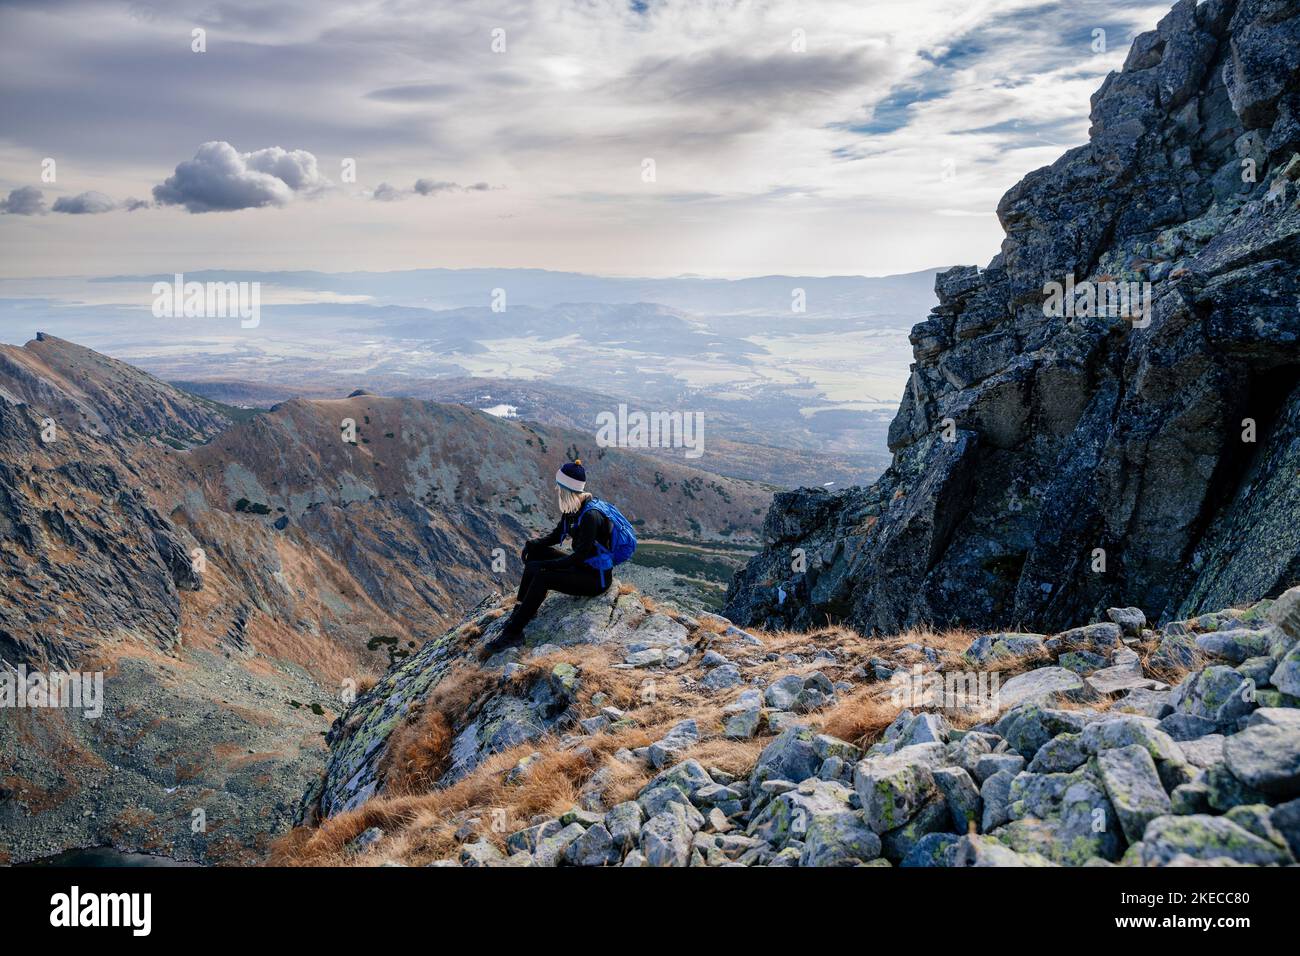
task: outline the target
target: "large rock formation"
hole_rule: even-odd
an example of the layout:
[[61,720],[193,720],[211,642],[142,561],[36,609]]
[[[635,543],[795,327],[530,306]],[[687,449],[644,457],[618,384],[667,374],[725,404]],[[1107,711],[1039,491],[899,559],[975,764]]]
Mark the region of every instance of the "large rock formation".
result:
[[[885,632],[919,622],[1053,628],[1111,605],[1135,605],[1162,620],[1277,593],[1300,577],[1300,8],[1291,0],[1180,0],[1154,31],[1137,38],[1121,73],[1111,74],[1093,99],[1091,140],[1011,188],[997,208],[1007,238],[988,268],[956,267],[938,276],[939,307],[911,333],[916,363],[889,435],[894,464],[876,484],[835,494],[805,489],[778,496],[766,520],[767,549],[734,580],[726,613],[740,623],[805,626],[831,617]],[[1046,315],[1047,283],[1151,282],[1151,307],[1146,317]]]
[[[446,758],[429,784],[445,786],[462,778],[495,752],[577,727],[579,670],[564,662],[524,680],[513,679],[518,659],[574,647],[595,645],[617,649],[627,668],[679,666],[692,655],[689,634],[699,623],[683,611],[654,609],[616,580],[605,594],[588,600],[558,595],[549,599],[529,626],[526,646],[499,654],[480,670],[476,653],[499,632],[507,619],[495,601],[486,601],[459,626],[424,644],[416,654],[394,667],[335,722],[326,740],[332,751],[323,778],[304,798],[299,817],[306,821],[360,807],[368,799],[392,787],[393,732],[405,719],[436,706],[438,696],[446,697],[449,686],[468,683],[469,694],[457,686],[451,696],[469,698],[446,715],[450,737]],[[494,666],[505,667],[504,677],[494,671]]]

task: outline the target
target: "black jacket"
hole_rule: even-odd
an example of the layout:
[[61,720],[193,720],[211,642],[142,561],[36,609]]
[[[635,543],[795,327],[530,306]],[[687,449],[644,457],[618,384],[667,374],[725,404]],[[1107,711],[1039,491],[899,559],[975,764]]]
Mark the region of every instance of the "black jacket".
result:
[[572,554],[559,558],[535,562],[542,568],[554,569],[583,568],[599,573],[584,562],[597,554],[596,544],[597,540],[606,548],[610,548],[612,532],[608,518],[592,507],[588,507],[577,524],[573,524],[573,516],[564,514],[553,531],[542,538],[530,541],[528,546],[530,551],[559,545],[566,535],[573,537]]

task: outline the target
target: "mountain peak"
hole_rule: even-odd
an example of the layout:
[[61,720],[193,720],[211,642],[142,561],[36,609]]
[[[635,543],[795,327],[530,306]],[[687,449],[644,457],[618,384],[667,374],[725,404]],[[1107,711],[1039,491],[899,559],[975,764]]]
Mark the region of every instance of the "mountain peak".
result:
[[[1181,0],[1153,31],[1138,37],[1122,72],[1111,74],[1093,99],[1091,140],[1009,189],[997,208],[1007,238],[987,268],[953,267],[936,278],[939,306],[910,332],[915,364],[888,436],[894,462],[876,484],[827,497],[808,490],[778,496],[766,522],[772,544],[733,583],[726,612],[740,623],[806,627],[827,617],[886,632],[926,622],[942,625],[1058,627],[1111,606],[1138,606],[1157,621],[1277,594],[1300,578],[1300,319],[1294,304],[1300,296],[1300,51],[1294,5],[1264,2],[1208,3]],[[810,556],[807,570],[791,570],[795,550]]]

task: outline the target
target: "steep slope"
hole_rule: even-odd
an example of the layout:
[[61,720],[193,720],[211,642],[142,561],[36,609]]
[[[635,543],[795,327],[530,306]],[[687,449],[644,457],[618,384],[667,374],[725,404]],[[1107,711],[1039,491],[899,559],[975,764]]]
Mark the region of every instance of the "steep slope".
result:
[[157,437],[182,446],[204,442],[230,424],[230,419],[210,404],[192,397],[126,364],[92,350],[40,332],[35,339],[20,347],[0,344],[0,397],[11,403],[25,403],[54,415],[66,427],[126,437]]
[[[1110,75],[1093,99],[1091,140],[1012,188],[997,208],[1007,238],[988,268],[957,267],[937,277],[938,308],[912,331],[915,364],[889,437],[894,463],[876,484],[835,494],[806,490],[778,496],[764,526],[768,548],[734,580],[725,612],[739,622],[805,626],[833,617],[883,632],[917,622],[1053,628],[1114,605],[1134,605],[1162,620],[1277,593],[1300,578],[1300,157],[1300,9],[1285,0],[1180,0],[1154,31],[1136,39],[1122,72]],[[1049,283],[1150,283],[1150,313],[1131,322],[1110,307],[1091,316],[1052,309]]]
[[[0,710],[0,858],[27,860],[73,846],[106,843],[210,861],[259,860],[270,834],[283,827],[319,756],[324,729],[368,677],[410,653],[480,598],[512,583],[524,538],[553,522],[553,470],[566,452],[582,453],[582,435],[509,423],[469,409],[361,395],[338,401],[294,401],[230,426],[221,409],[72,343],[44,337],[21,349],[6,349],[0,378],[0,659],[7,669],[83,671],[104,676],[104,715],[90,720],[69,709]],[[693,528],[700,539],[751,539],[767,493],[763,488],[622,452],[590,448],[594,487],[616,499],[647,533]],[[349,417],[356,425],[356,443],[344,442],[340,425]],[[205,812],[206,830],[190,827],[196,809]]]
[[109,637],[121,632],[138,634],[165,648],[177,639],[180,619],[179,589],[199,587],[186,546],[169,521],[138,490],[138,474],[106,463],[115,461],[98,441],[81,435],[62,438],[63,452],[75,448],[70,456],[47,452],[30,439],[41,432],[41,420],[28,409],[0,402],[0,556],[6,586],[0,596],[0,656],[11,661],[42,661],[70,667],[93,633]]

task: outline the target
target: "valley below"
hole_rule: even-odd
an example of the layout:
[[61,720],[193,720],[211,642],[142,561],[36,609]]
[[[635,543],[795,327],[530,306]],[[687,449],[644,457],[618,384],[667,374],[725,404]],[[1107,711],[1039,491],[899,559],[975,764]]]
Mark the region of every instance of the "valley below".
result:
[[[553,473],[556,462],[581,455],[647,538],[673,534],[672,557],[632,571],[688,602],[720,604],[722,561],[737,565],[753,548],[771,489],[615,449],[596,448],[584,433],[491,416],[467,407],[357,393],[349,398],[295,399],[254,414],[182,392],[120,362],[43,334],[24,347],[0,349],[0,411],[3,596],[0,600],[0,657],[33,670],[73,669],[104,675],[105,714],[94,720],[64,709],[3,709],[0,721],[0,859],[14,863],[50,857],[70,848],[101,845],[188,861],[229,864],[260,862],[324,759],[324,734],[358,692],[485,596],[514,587],[522,543],[554,524]],[[694,542],[716,559],[703,574],[680,563]],[[52,441],[42,440],[43,421],[56,423]]]

